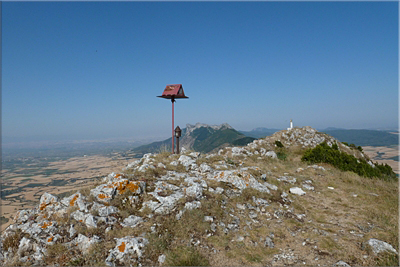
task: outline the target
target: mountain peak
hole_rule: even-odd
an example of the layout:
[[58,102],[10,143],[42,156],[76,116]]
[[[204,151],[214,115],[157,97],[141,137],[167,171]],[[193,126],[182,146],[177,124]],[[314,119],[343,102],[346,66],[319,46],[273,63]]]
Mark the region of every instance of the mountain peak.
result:
[[201,123],[200,124],[199,122],[194,125],[190,124],[186,124],[186,134],[189,134],[195,130],[200,128],[203,127],[207,128],[211,128],[214,130],[220,130],[225,128],[228,129],[233,129],[228,123],[224,123],[219,125],[212,125]]

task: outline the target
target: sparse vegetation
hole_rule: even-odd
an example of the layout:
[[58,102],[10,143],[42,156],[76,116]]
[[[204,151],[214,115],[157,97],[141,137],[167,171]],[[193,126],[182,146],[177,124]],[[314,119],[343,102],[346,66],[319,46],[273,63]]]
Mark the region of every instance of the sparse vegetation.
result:
[[167,256],[166,261],[167,266],[209,266],[209,262],[205,256],[204,256],[194,248],[190,247],[186,247],[180,246],[169,252]]
[[14,234],[10,235],[7,237],[2,241],[3,245],[3,251],[7,251],[10,249],[14,252],[17,250],[21,239],[22,239],[24,235],[21,230],[17,230]]

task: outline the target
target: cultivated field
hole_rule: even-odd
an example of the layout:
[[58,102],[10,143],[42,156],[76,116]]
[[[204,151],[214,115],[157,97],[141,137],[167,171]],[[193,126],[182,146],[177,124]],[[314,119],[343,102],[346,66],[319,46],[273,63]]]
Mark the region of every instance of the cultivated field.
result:
[[374,162],[377,162],[381,164],[387,164],[392,167],[393,171],[397,174],[399,174],[399,146],[382,147],[364,146],[363,149],[364,153],[370,157]]
[[81,189],[94,184],[98,180],[112,172],[118,172],[130,162],[134,160],[121,157],[116,153],[112,156],[94,156],[74,157],[70,159],[46,162],[40,161],[27,161],[26,164],[22,164],[18,167],[12,168],[2,170],[1,214],[2,217],[1,232],[11,223],[10,217],[21,209],[31,208],[38,204],[41,195],[46,192],[56,195],[73,190]]

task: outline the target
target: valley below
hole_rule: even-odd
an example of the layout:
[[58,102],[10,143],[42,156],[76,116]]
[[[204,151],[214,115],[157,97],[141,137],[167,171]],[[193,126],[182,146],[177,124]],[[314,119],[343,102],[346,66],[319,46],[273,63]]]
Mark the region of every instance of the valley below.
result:
[[363,150],[364,152],[372,161],[377,162],[380,164],[388,164],[398,176],[399,172],[399,146],[363,146]]
[[64,193],[91,186],[110,173],[119,171],[132,161],[132,157],[117,152],[110,155],[95,155],[75,157],[65,159],[31,158],[22,158],[14,160],[14,163],[8,165],[3,163],[3,168],[1,172],[2,179],[1,202],[1,232],[12,222],[11,217],[19,210],[33,208],[39,201],[41,195],[46,192],[56,195],[62,195]]

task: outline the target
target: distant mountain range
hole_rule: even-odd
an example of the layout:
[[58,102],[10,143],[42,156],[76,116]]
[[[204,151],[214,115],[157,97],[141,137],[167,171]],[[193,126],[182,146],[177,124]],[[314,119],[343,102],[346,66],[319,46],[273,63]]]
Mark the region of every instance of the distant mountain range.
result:
[[[227,123],[219,125],[210,125],[199,123],[195,125],[187,124],[186,128],[182,129],[182,136],[180,139],[180,147],[184,147],[186,149],[191,149],[195,151],[206,153],[210,152],[224,146],[232,145],[235,146],[244,146],[257,138],[247,136],[234,129]],[[162,150],[171,151],[171,138],[162,141],[156,142],[138,147],[133,149],[134,152],[139,154],[160,152]]]
[[[210,125],[199,123],[195,125],[187,124],[186,128],[182,129],[182,136],[180,139],[180,147],[200,152],[207,153],[227,145],[236,146],[246,145],[256,139],[270,136],[282,129],[268,128],[262,127],[256,128],[250,131],[238,131],[234,129],[227,123],[219,125]],[[340,141],[359,146],[390,146],[399,144],[399,135],[390,131],[347,129],[329,127],[318,131],[331,135]],[[139,156],[145,153],[157,153],[163,150],[171,151],[171,138],[162,141],[154,142],[149,144],[140,146],[131,150]]]

